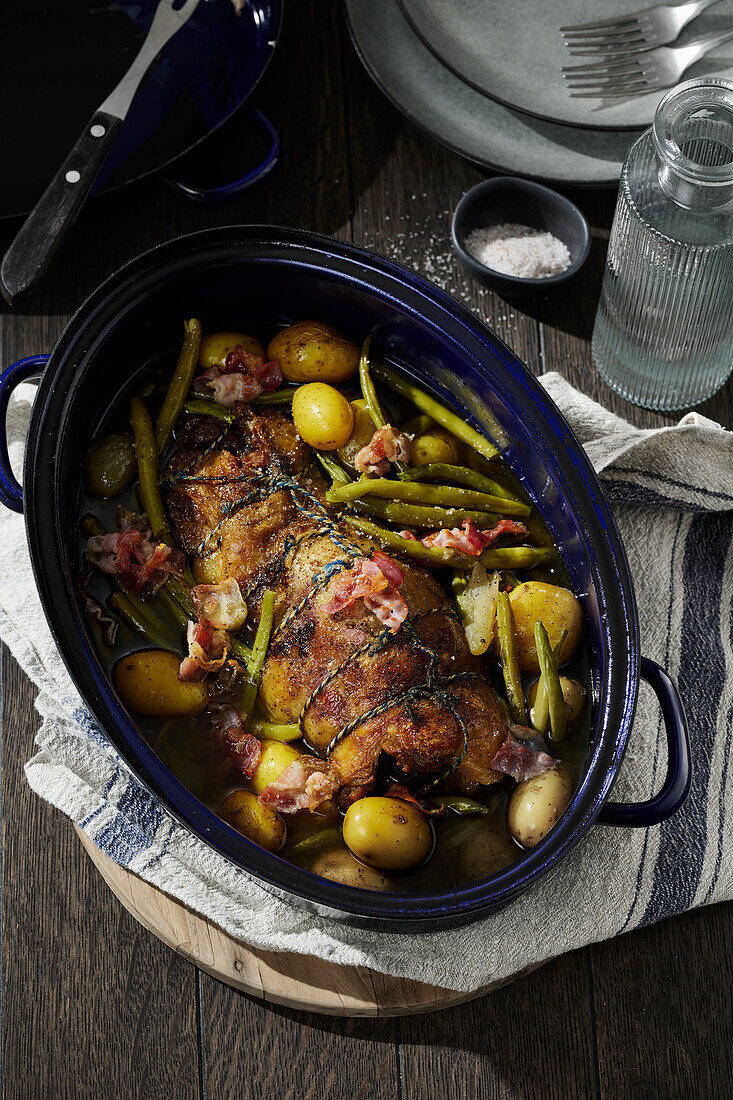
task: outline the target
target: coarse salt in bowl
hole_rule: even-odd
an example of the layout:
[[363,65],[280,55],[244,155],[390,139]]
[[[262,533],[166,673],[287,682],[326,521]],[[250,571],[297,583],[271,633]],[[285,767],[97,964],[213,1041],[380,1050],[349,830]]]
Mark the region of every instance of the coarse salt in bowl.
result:
[[498,177],[479,184],[464,195],[454,213],[451,232],[453,247],[464,270],[480,283],[509,297],[518,297],[541,293],[562,284],[575,275],[587,258],[590,245],[590,231],[585,217],[572,202],[550,188],[514,177]]

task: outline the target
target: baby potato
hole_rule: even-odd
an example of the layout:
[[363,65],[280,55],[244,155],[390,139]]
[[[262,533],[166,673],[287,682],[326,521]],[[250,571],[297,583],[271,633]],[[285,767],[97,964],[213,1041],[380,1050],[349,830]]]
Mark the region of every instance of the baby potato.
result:
[[553,827],[569,803],[572,793],[572,783],[569,775],[563,766],[559,767],[534,778],[519,783],[510,797],[507,809],[507,826],[512,836],[525,848],[534,847]]
[[353,470],[355,457],[359,450],[370,443],[376,428],[363,399],[357,399],[350,403],[353,415],[353,426],[350,436],[344,444],[337,449],[338,458],[346,465]]
[[255,794],[245,789],[232,791],[225,799],[222,808],[222,814],[227,823],[251,840],[272,853],[282,849],[286,839],[286,826],[281,816],[271,808],[260,804]]
[[460,461],[461,453],[459,441],[446,429],[437,427],[414,437],[411,447],[411,466],[417,466],[432,463],[445,463],[455,465]]
[[[566,709],[568,723],[574,722],[583,711],[585,703],[585,688],[578,680],[561,675],[560,682]],[[539,681],[538,679],[529,689],[528,698],[530,708],[534,707]]]
[[193,576],[197,584],[217,584],[226,578],[225,567],[221,551],[217,549],[205,557],[196,557],[193,562],[192,567]]
[[267,349],[267,358],[278,362],[284,378],[289,381],[301,383],[318,381],[332,383],[344,381],[355,374],[358,368],[360,353],[359,347],[330,325],[315,321],[301,321],[289,326],[276,335],[270,342]]
[[[516,586],[509,594],[515,625],[519,668],[525,672],[540,672],[534,637],[535,622],[541,621],[545,627],[553,651],[558,642],[562,629],[566,628],[568,632],[557,663],[560,667],[571,658],[581,638],[583,625],[583,615],[579,601],[569,589],[538,581],[528,581]],[[494,646],[498,654],[498,642]]]
[[264,344],[258,339],[250,335],[243,333],[225,331],[215,333],[202,337],[199,351],[198,364],[201,368],[208,369],[215,366],[223,366],[228,355],[239,345],[248,353],[263,358],[267,355]]
[[115,687],[125,705],[132,711],[138,714],[155,717],[185,717],[200,713],[207,705],[208,695],[205,683],[182,682],[177,678],[181,658],[170,650],[150,649],[130,654],[119,661],[114,672]]
[[388,877],[374,868],[359,863],[346,848],[340,845],[318,853],[311,863],[308,869],[321,876],[344,885],[380,891],[389,890],[391,885]]
[[289,744],[274,740],[266,739],[261,742],[261,754],[260,759],[251,779],[252,785],[257,794],[261,793],[270,783],[274,782],[286,768],[300,757],[300,752]]
[[97,441],[89,450],[84,461],[84,475],[86,488],[91,496],[109,499],[121,492],[132,478],[137,469],[133,435],[128,432],[117,432]]
[[299,387],[295,392],[292,403],[292,415],[295,426],[303,440],[314,448],[327,451],[334,450],[344,445],[351,435],[354,423],[354,413],[351,405],[342,394],[331,386],[321,382],[313,382]]
[[368,865],[387,871],[405,870],[417,866],[428,856],[433,845],[433,835],[430,825],[415,806],[403,800],[385,797],[369,796],[352,803],[345,815],[343,823],[343,835],[345,843],[354,855]]

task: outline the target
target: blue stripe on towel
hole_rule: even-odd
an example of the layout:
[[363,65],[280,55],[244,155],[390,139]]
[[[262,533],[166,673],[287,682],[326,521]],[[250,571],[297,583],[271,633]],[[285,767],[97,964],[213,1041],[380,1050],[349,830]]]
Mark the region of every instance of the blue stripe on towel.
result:
[[[679,515],[675,531],[670,558],[669,592],[667,616],[667,632],[665,654],[665,667],[669,667],[669,659],[671,639],[671,629],[672,609],[675,597],[675,583],[676,577],[675,566],[677,559],[677,546],[684,516]],[[619,931],[625,931],[630,923],[638,901],[645,870],[648,845],[649,832],[645,829],[642,850],[637,872],[634,896],[628,911],[627,916]],[[655,789],[659,762],[662,726],[662,719],[660,714],[657,727],[657,743],[652,772],[652,789]]]
[[683,566],[685,594],[682,621],[681,654],[678,684],[690,721],[693,763],[690,795],[684,807],[660,826],[660,845],[649,903],[639,924],[644,925],[690,907],[695,897],[703,867],[707,835],[706,827],[711,758],[715,741],[717,713],[724,684],[725,664],[720,643],[720,615],[724,567],[731,539],[732,517],[722,514],[695,517],[691,524],[685,546]]
[[[674,479],[654,471],[620,466],[615,467],[617,473],[637,475],[647,479],[659,481],[674,487],[684,489],[694,495],[703,494],[727,503],[733,509],[733,494],[725,493],[707,488],[698,484],[693,484]],[[678,507],[680,501],[676,498],[677,502]]]

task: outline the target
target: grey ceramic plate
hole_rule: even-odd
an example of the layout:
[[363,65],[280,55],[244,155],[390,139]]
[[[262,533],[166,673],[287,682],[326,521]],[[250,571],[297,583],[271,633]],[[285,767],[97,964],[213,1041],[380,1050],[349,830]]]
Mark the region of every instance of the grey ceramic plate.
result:
[[626,150],[637,135],[627,132],[594,132],[548,123],[506,108],[466,85],[436,59],[411,28],[395,0],[345,0],[351,35],[364,66],[385,95],[418,127],[448,147],[484,167],[515,175],[562,184],[584,186],[617,184]]
[[[399,0],[401,8],[418,34],[442,62],[479,91],[507,105],[544,119],[580,127],[619,129],[646,128],[651,122],[657,105],[664,91],[624,99],[572,98],[566,90],[561,73],[562,66],[586,60],[569,56],[558,27],[606,19],[648,6],[653,0],[514,0]],[[681,43],[729,28],[733,25],[733,0],[723,0],[692,22],[677,40]],[[684,79],[710,74],[733,79],[733,47],[730,42],[705,57],[689,69]]]

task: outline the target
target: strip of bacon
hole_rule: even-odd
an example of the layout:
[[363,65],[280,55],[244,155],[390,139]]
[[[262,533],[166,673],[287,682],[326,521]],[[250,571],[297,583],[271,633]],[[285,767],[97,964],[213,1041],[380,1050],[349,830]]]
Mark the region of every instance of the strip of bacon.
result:
[[493,528],[489,530],[479,530],[470,518],[462,524],[461,528],[445,529],[429,534],[420,540],[426,547],[439,547],[459,551],[472,556],[478,556],[482,551],[490,546],[503,534],[525,535],[528,531],[524,524],[513,520],[503,519]]
[[202,383],[212,390],[217,403],[229,409],[238,401],[249,402],[264,392],[277,389],[283,380],[279,364],[275,361],[266,361],[262,358],[247,352],[240,344],[227,356],[223,367],[213,366],[197,378],[195,384],[200,387]]
[[169,573],[183,577],[184,557],[181,551],[163,543],[153,544],[149,527],[143,530],[130,526],[122,530],[90,538],[87,543],[88,558],[102,573],[117,574],[125,587],[138,594],[145,584],[158,574]]
[[261,746],[259,739],[252,734],[247,733],[234,707],[222,704],[211,704],[208,709],[210,721],[210,731],[223,750],[230,756],[237,767],[246,775],[251,777],[260,760]]
[[231,576],[224,581],[211,585],[197,585],[190,591],[199,620],[206,619],[217,629],[235,632],[243,626],[246,620],[248,611],[237,580]]
[[187,631],[187,640],[189,648],[189,655],[183,659],[179,668],[178,679],[184,682],[197,682],[203,679],[207,673],[219,670],[225,663],[229,648],[229,636],[224,630],[215,630],[210,621],[204,618],[196,623],[189,621]]
[[397,632],[408,613],[407,604],[397,590],[404,579],[404,573],[396,563],[386,555],[378,552],[371,558],[358,558],[351,568],[342,572],[331,583],[329,592],[330,598],[321,608],[326,615],[333,615],[352,605],[359,599],[363,599],[366,607],[393,632]]
[[528,728],[514,725],[509,730],[505,740],[491,761],[489,766],[494,770],[509,775],[518,782],[533,778],[556,768],[561,762],[547,753],[545,742],[536,732]]
[[397,783],[393,783],[385,793],[385,797],[389,797],[406,801],[412,804],[425,816],[434,816],[440,818],[446,816],[448,810],[443,806],[436,806],[426,800],[418,797],[408,788],[402,784]]
[[327,762],[316,757],[305,755],[284,769],[280,776],[260,793],[259,800],[261,804],[273,808],[284,814],[292,814],[305,810],[313,812],[335,795],[339,786],[338,780],[331,771]]
[[370,476],[381,477],[388,473],[391,465],[397,461],[410,462],[411,442],[408,436],[392,426],[388,424],[375,431],[370,442],[358,451],[354,460],[355,469],[360,473]]

